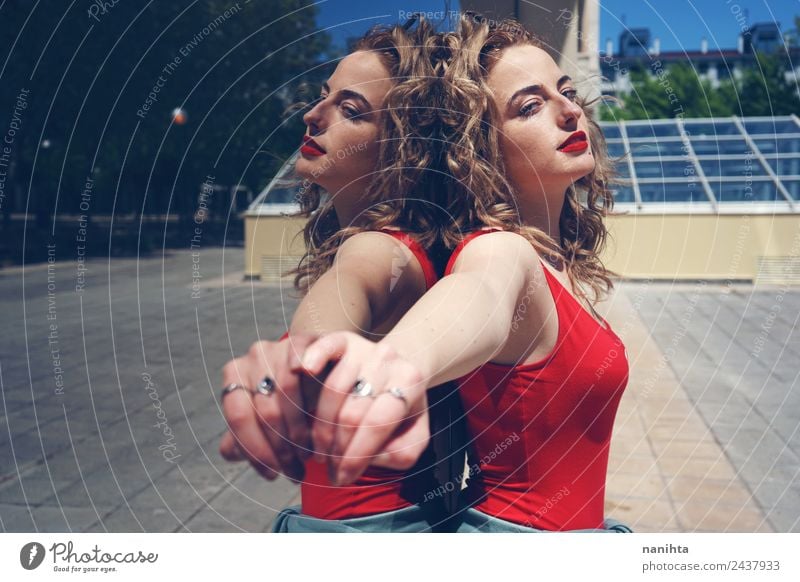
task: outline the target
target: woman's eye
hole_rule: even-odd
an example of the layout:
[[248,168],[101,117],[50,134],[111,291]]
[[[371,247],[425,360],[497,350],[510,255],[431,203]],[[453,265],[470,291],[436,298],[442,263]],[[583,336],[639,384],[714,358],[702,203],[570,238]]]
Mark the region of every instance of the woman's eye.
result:
[[538,111],[539,105],[538,101],[530,101],[522,106],[520,109],[520,115],[527,117],[533,115]]
[[361,115],[360,111],[350,106],[344,105],[342,108],[344,115],[347,119],[353,120],[357,120]]
[[577,90],[573,89],[568,89],[561,94],[571,101],[576,101],[578,94]]

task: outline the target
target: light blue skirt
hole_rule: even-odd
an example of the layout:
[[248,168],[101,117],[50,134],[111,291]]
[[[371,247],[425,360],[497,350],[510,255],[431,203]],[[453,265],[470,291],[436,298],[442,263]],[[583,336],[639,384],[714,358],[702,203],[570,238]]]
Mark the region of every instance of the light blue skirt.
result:
[[[422,533],[441,532],[464,533],[557,533],[524,526],[485,514],[473,508],[464,510],[455,518],[451,518],[449,527],[444,524],[441,515],[427,510],[417,504],[406,508],[365,517],[337,520],[326,520],[303,515],[300,510],[300,506],[290,506],[281,511],[278,515],[272,529],[273,533]],[[634,533],[628,526],[612,518],[605,518],[603,528],[591,529],[568,530],[571,533]]]
[[483,513],[473,508],[463,510],[453,519],[452,528],[457,533],[578,533],[633,533],[632,529],[623,523],[611,518],[606,518],[603,523],[603,528],[578,529],[565,532],[555,532],[524,526]]
[[397,510],[363,517],[337,520],[328,520],[315,518],[302,514],[299,506],[291,506],[282,510],[278,515],[272,529],[273,533],[431,533],[441,520],[436,518],[436,514],[418,505],[413,505]]

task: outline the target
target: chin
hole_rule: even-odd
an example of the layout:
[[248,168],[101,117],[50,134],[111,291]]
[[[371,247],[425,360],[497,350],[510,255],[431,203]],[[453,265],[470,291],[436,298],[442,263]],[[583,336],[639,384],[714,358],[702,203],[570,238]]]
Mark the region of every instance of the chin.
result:
[[577,181],[590,175],[594,170],[596,166],[594,158],[590,156],[586,156],[581,160],[585,162],[582,163],[575,168],[575,171],[573,181]]
[[313,162],[304,158],[301,156],[296,160],[295,165],[295,170],[298,175],[304,179],[312,177],[313,166]]

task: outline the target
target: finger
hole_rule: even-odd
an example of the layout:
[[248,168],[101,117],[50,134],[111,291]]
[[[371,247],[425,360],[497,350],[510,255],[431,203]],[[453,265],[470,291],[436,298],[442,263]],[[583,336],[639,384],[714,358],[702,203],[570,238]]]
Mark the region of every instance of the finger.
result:
[[389,439],[384,448],[375,458],[371,465],[385,468],[404,471],[414,466],[426,448],[430,440],[430,420],[426,409],[424,413],[406,421],[401,426]]
[[318,335],[304,334],[293,334],[288,338],[289,344],[289,351],[288,364],[291,371],[298,373],[304,371],[302,365],[301,360],[308,347],[320,339]]
[[229,429],[224,434],[221,440],[219,450],[222,457],[229,462],[237,462],[246,460],[246,458],[239,449],[232,434]]
[[[297,380],[288,369],[288,356],[291,345],[291,338],[283,342],[257,342],[252,345],[247,356],[249,379],[249,385],[258,386],[268,380],[272,387],[272,391],[265,394],[260,391],[253,396],[253,402],[260,427],[280,465],[280,469],[293,481],[303,478],[303,466],[299,451],[293,447],[292,434],[301,439],[310,440],[308,423],[296,405],[283,407],[288,401],[279,394],[284,386],[291,391]],[[287,423],[287,415],[294,424]]]
[[246,372],[248,368],[247,363],[244,358],[237,358],[227,362],[223,367],[222,372],[222,386],[226,386],[235,383],[247,386],[248,375]]
[[254,395],[253,400],[257,418],[262,432],[280,465],[280,469],[289,479],[298,480],[302,479],[304,471],[299,457],[294,454],[288,434],[283,415],[275,393],[268,396],[259,393]]
[[312,427],[312,438],[316,460],[321,461],[326,460],[332,449],[335,437],[336,428],[339,412],[352,391],[360,372],[360,366],[345,357],[335,366],[326,379],[321,390]]
[[330,334],[320,338],[305,349],[301,359],[301,368],[307,373],[314,375],[320,374],[328,362],[338,360],[342,358],[348,346],[348,334],[341,332]]
[[247,390],[239,389],[228,394],[223,400],[223,409],[229,428],[240,451],[257,468],[268,479],[274,479],[281,467],[258,422],[251,395]]
[[390,436],[409,415],[408,408],[404,402],[384,392],[376,398],[354,435],[349,446],[341,458],[336,475],[336,484],[341,486],[349,484],[356,480],[372,462],[379,451],[383,449]]
[[345,400],[337,418],[334,435],[334,440],[330,452],[331,456],[330,460],[335,469],[338,464],[338,458],[345,452],[357,429],[366,415],[373,402],[372,397],[362,397],[351,395]]
[[[309,421],[315,417],[322,388],[323,382],[316,379],[305,374],[299,374],[301,397],[302,397],[303,409]],[[323,379],[327,377],[329,371],[323,371],[323,375],[318,377]]]
[[344,402],[338,413],[335,429],[334,440],[331,450],[331,459],[332,471],[338,469],[339,459],[347,448],[351,440],[377,395],[384,391],[384,386],[387,375],[381,366],[376,366],[374,362],[370,362],[363,366],[357,380],[360,380],[369,385],[372,392],[371,396],[365,397],[356,395],[351,392]]
[[306,346],[311,344],[314,340],[314,336],[306,335],[304,336],[294,336],[289,339],[288,351],[286,355],[286,366],[276,371],[277,392],[273,395],[277,397],[279,406],[283,414],[287,431],[286,435],[294,452],[301,461],[310,457],[313,451],[310,426],[304,407],[304,400],[301,381],[301,375],[292,371],[297,368],[300,355],[305,351]]

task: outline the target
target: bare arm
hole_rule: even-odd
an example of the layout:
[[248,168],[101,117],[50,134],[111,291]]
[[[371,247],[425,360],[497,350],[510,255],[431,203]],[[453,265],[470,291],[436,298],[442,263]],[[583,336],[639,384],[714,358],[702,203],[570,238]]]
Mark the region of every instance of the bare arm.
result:
[[398,425],[424,410],[425,395],[428,388],[463,375],[490,360],[504,347],[511,333],[514,314],[534,275],[538,257],[528,241],[513,233],[499,232],[484,235],[471,242],[459,256],[452,274],[441,280],[410,309],[390,333],[377,344],[351,334],[338,332],[321,338],[306,350],[302,365],[312,373],[316,373],[330,361],[339,360],[325,383],[320,402],[341,401],[358,378],[374,386],[377,397],[368,408],[360,401],[349,400],[341,409],[340,416],[350,419],[351,429],[325,432],[315,426],[312,432],[316,451],[332,451],[339,484],[349,483],[360,475]]
[[398,252],[406,251],[398,241],[385,234],[376,232],[364,232],[347,239],[338,250],[332,267],[315,282],[296,310],[291,325],[291,333],[304,333],[321,335],[335,331],[349,331],[368,336],[376,322],[381,321],[390,310],[393,300],[407,293],[420,294],[424,288],[424,277],[410,268],[402,271],[392,285],[392,263],[397,260]]
[[[220,447],[221,455],[232,461],[247,458],[260,474],[271,480],[280,471],[297,480],[303,476],[302,462],[310,453],[312,446],[301,390],[302,379],[299,373],[299,359],[311,337],[332,330],[342,329],[364,334],[370,331],[374,322],[381,320],[398,298],[407,293],[417,297],[424,288],[424,277],[417,263],[393,279],[392,262],[405,248],[397,241],[386,234],[367,232],[350,237],[339,249],[333,267],[316,281],[296,311],[291,327],[289,340],[281,342],[260,341],[253,344],[246,355],[228,362],[223,370],[223,384],[240,383],[252,390],[267,376],[274,381],[276,389],[273,395],[253,394],[248,391],[236,390],[224,398],[223,407],[230,431],[224,435]],[[388,451],[387,465],[397,465],[398,455]],[[335,422],[338,409],[330,412]]]
[[534,271],[538,258],[530,243],[522,237],[513,233],[499,232],[483,235],[471,242],[458,257],[452,274],[444,278],[417,302],[379,344],[390,346],[401,356],[417,366],[429,388],[460,377],[490,360],[503,348],[511,333],[512,321]]

